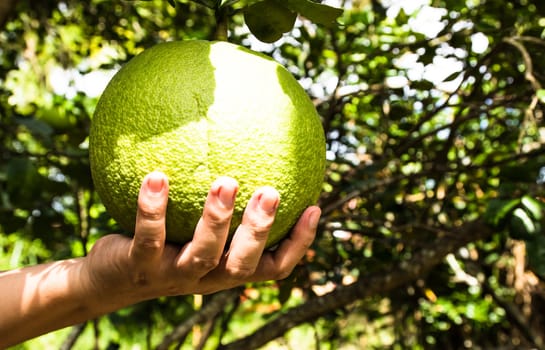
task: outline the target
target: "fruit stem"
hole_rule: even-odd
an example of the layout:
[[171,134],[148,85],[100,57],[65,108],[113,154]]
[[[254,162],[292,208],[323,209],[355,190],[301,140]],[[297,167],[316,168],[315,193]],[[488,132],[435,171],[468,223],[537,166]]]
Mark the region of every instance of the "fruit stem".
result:
[[215,15],[216,21],[216,26],[214,32],[213,39],[220,41],[228,41],[228,17],[227,12],[225,8],[219,7],[221,8],[216,9]]

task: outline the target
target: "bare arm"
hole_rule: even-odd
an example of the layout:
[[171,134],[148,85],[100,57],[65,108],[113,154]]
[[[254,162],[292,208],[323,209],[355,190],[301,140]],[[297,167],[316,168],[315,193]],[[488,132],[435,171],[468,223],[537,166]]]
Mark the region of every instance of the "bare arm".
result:
[[32,337],[73,324],[77,324],[98,315],[86,303],[85,287],[81,278],[84,259],[72,259],[5,272],[0,274],[0,349]]
[[165,244],[165,217],[168,194],[168,181],[162,173],[152,173],[145,178],[139,196],[136,228],[133,240],[116,234],[103,237],[97,242],[87,257],[60,261],[0,273],[0,349],[42,334],[87,320],[145,300],[167,295],[204,294],[233,287],[246,282],[285,278],[303,256],[314,238],[320,211],[318,207],[310,207],[304,212],[288,238],[273,252],[263,252],[268,232],[273,222],[279,199],[278,191],[267,187],[257,190],[249,202],[241,224],[237,230],[230,246],[225,254],[225,246],[237,188],[236,182],[229,178],[220,178],[213,184],[208,196],[202,218],[197,226],[193,240],[181,248],[173,245]]

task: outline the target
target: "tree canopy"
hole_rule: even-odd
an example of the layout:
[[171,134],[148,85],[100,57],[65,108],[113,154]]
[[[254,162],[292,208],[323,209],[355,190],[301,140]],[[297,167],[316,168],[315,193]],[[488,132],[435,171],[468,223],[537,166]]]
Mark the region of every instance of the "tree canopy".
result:
[[319,202],[323,212],[316,240],[306,257],[287,280],[255,284],[207,296],[170,297],[142,303],[90,322],[40,337],[17,347],[23,349],[49,345],[62,349],[119,348],[257,349],[298,347],[322,349],[387,348],[545,348],[545,214],[545,3],[537,0],[424,0],[414,1],[344,0],[317,2],[306,0],[199,0],[103,1],[47,0],[38,2],[6,0],[0,4],[0,270],[83,255],[99,237],[118,230],[93,188],[88,159],[88,134],[94,108],[102,90],[115,71],[136,54],[161,41],[194,39],[227,40],[270,55],[288,69],[309,93],[322,119],[327,143],[327,169]]

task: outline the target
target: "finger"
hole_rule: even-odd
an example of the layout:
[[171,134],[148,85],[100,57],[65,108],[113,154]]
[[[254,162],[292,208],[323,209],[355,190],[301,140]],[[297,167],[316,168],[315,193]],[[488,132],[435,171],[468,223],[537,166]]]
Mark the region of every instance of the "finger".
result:
[[149,266],[151,262],[159,259],[164,249],[166,231],[165,230],[165,220],[168,197],[168,180],[165,174],[158,172],[152,172],[144,178],[139,194],[134,237],[131,244],[129,255],[136,264],[142,267]]
[[217,266],[223,253],[228,235],[238,187],[237,181],[229,177],[219,177],[212,185],[206,200],[202,215],[196,227],[193,239],[182,249],[178,262],[178,266],[197,277],[201,277]]
[[305,210],[291,232],[289,236],[282,240],[277,250],[265,254],[260,261],[255,273],[252,277],[252,281],[277,280],[283,279],[289,276],[296,265],[304,256],[314,240],[321,213],[320,207],[312,206]]
[[271,187],[262,187],[255,192],[248,203],[243,216],[241,224],[237,229],[235,233],[228,252],[225,258],[225,271],[232,277],[237,280],[243,280],[254,273],[265,247],[270,229],[273,223],[280,198],[278,191]]

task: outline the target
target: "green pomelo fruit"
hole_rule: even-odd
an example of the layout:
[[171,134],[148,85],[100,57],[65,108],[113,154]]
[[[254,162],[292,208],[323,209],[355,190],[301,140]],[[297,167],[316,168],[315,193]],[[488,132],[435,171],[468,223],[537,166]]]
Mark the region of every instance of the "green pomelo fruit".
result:
[[254,191],[261,186],[273,186],[279,191],[281,200],[268,242],[269,246],[277,242],[289,231],[305,208],[317,201],[321,189],[325,165],[325,145],[324,134],[319,117],[307,94],[287,70],[272,59],[239,46],[223,42],[195,41],[162,43],[146,50],[131,60],[114,76],[98,102],[90,131],[90,160],[93,179],[97,190],[110,215],[126,230],[134,232],[137,199],[142,180],[150,172],[156,170],[164,172],[169,178],[169,202],[167,210],[167,240],[182,243],[190,240],[203,209],[204,202],[212,182],[220,176],[231,176],[239,182],[239,188],[231,229],[231,235],[241,221],[243,210]]
[[271,43],[280,39],[284,33],[291,31],[297,18],[297,13],[293,12],[284,5],[284,0],[265,0],[253,4],[245,8],[244,15],[245,23],[253,34],[260,40],[264,42]]

